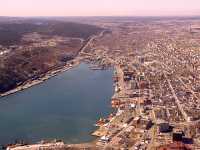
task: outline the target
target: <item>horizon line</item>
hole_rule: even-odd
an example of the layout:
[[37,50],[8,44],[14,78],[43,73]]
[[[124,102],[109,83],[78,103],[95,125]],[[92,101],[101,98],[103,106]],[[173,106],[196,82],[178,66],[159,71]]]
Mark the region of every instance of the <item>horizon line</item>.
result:
[[93,15],[71,15],[67,16],[57,15],[53,16],[55,15],[40,15],[42,16],[36,15],[25,16],[21,16],[7,15],[9,16],[5,15],[0,15],[0,17],[16,18],[36,18],[40,17],[38,18],[45,17],[43,18],[48,17],[200,17],[200,15],[95,15],[97,16]]

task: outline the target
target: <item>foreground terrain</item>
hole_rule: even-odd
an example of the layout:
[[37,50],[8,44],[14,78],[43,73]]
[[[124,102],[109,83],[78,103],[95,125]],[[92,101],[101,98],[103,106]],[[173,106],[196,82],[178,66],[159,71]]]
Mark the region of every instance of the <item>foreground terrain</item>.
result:
[[97,123],[99,129],[92,134],[100,139],[88,144],[66,145],[61,142],[53,142],[49,145],[36,145],[12,148],[13,150],[30,149],[36,149],[40,147],[40,149],[131,149],[135,150],[156,149],[160,150],[169,149],[200,149],[200,88],[199,84],[200,80],[200,63],[199,59],[200,55],[200,18],[99,18],[92,21],[88,19],[86,22],[108,30],[91,39],[85,46],[76,58],[80,61],[85,61],[94,64],[95,68],[103,69],[111,66],[115,68],[114,77],[115,92],[111,100],[112,107],[116,109],[116,113],[111,114],[108,118],[101,118]]

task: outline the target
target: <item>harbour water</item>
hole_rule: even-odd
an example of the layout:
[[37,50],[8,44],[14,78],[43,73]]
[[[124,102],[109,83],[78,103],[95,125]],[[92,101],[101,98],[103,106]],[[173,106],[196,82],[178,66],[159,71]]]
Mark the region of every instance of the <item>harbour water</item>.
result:
[[87,64],[81,64],[79,66],[52,78],[41,84],[32,87],[23,91],[1,98],[0,99],[0,144],[5,144],[14,142],[17,139],[35,143],[43,139],[59,139],[63,140],[67,143],[76,143],[92,141],[95,138],[90,135],[95,129],[94,123],[101,117],[106,117],[111,112],[110,99],[113,93],[112,78],[113,70],[90,70]]

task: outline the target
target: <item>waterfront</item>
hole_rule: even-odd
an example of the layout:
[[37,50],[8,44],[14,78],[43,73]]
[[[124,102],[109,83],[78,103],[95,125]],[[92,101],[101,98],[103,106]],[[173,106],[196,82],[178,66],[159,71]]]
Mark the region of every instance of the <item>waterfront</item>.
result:
[[59,139],[63,140],[67,143],[77,143],[90,141],[94,139],[90,134],[95,130],[94,123],[101,117],[107,116],[111,112],[110,103],[110,99],[113,93],[112,82],[112,70],[94,71],[89,69],[87,64],[81,64],[81,65],[48,80],[42,84],[37,85],[25,90],[6,97],[0,98],[0,118],[1,122],[0,127],[0,144],[3,144],[13,142],[17,139],[22,139],[31,142],[37,142],[43,139]]

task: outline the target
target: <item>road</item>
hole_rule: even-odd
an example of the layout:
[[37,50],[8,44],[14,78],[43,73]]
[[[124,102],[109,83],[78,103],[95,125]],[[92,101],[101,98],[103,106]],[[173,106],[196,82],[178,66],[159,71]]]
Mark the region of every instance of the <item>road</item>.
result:
[[185,120],[185,121],[189,122],[188,116],[186,112],[184,110],[177,96],[176,95],[176,94],[172,86],[171,82],[168,78],[165,72],[164,75],[166,79],[171,91],[177,105],[179,110],[180,110],[180,111],[182,115]]

